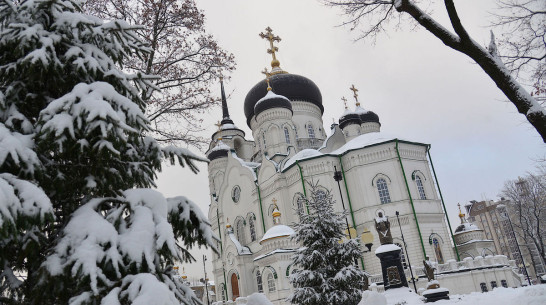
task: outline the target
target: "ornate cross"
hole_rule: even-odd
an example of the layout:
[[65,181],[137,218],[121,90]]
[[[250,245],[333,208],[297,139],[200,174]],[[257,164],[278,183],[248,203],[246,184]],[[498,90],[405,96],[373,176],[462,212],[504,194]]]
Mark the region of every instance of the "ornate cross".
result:
[[270,49],[267,50],[268,54],[272,54],[273,59],[272,63],[272,67],[277,67],[280,65],[277,59],[276,58],[276,54],[274,53],[278,51],[278,47],[274,46],[273,41],[280,42],[281,40],[282,39],[278,36],[273,35],[272,30],[269,26],[265,29],[266,33],[260,33],[259,36],[263,39],[267,39],[270,43]]
[[272,200],[273,204],[277,207],[277,199],[273,198]]
[[270,79],[271,73],[266,69],[268,68],[264,68],[264,69],[261,73],[265,75],[266,77],[267,89],[269,92],[271,89],[270,83]]
[[356,101],[356,105],[358,106],[361,104],[358,101],[358,93],[357,95],[358,90],[354,85],[354,83],[351,88],[349,88],[352,92],[353,90],[355,101]]
[[343,100],[345,108],[346,109],[348,109],[347,103],[347,99],[344,97],[342,97],[341,100]]
[[220,121],[219,121],[215,124],[213,125],[216,125],[218,128],[218,130],[221,130],[221,127],[222,125]]

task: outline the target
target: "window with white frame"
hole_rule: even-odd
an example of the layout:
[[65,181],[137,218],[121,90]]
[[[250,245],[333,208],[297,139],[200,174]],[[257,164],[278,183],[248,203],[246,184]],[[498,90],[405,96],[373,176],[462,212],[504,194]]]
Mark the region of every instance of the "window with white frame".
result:
[[289,131],[287,127],[284,127],[284,130],[285,140],[287,144],[290,144],[290,138]]
[[385,179],[381,178],[378,178],[380,179],[377,179],[376,184],[378,191],[380,199],[381,204],[390,203],[391,201],[387,183]]
[[416,174],[415,179],[419,194],[421,200],[425,200],[426,198],[426,196],[423,183],[421,178],[418,174],[417,176]]
[[254,214],[251,214],[248,219],[250,232],[251,241],[256,241],[256,233],[254,219]]
[[236,233],[238,241],[243,245],[245,245],[246,244],[244,230],[244,223],[243,219],[239,219],[236,224]]
[[263,288],[262,277],[260,272],[259,269],[256,273],[256,279],[258,291],[259,293],[263,293]]
[[275,281],[274,277],[272,273],[269,273],[267,277],[268,289],[269,292],[273,292],[277,290],[276,289]]
[[315,138],[315,132],[313,126],[309,123],[307,124],[308,134],[309,138]]

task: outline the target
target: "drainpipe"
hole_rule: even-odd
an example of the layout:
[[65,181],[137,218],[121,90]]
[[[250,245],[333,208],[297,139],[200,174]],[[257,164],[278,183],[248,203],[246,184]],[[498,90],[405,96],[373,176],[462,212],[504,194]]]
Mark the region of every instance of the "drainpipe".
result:
[[[223,247],[222,243],[221,230],[219,218],[219,209],[217,209],[217,220],[218,224],[220,241],[220,246],[221,254],[223,257]],[[225,294],[227,297],[227,281],[225,273],[225,270],[223,262],[222,261],[222,265],[224,280],[224,288]]]
[[264,216],[263,211],[263,210],[261,194],[260,189],[257,178],[258,176],[257,171],[255,168],[254,171],[256,175],[256,180],[255,182],[258,194],[259,200],[260,209],[262,222],[263,229],[264,235],[266,231]]
[[405,172],[400,155],[398,145],[399,143],[397,138],[396,140],[396,144],[395,148],[404,179],[407,191],[412,209],[416,224],[423,252],[424,258],[425,260],[426,258],[426,252],[423,241],[415,209],[408,182],[406,177]]
[[450,222],[447,211],[438,181],[433,164],[430,153],[430,149],[431,147],[429,144],[427,147],[427,152],[433,172],[436,183],[440,196],[443,208],[448,225],[451,236],[455,249],[457,257],[457,260],[460,261],[460,257],[459,253],[458,248],[454,240],[454,238]]
[[[352,205],[348,188],[347,181],[343,165],[341,156],[338,156],[339,160],[344,183],[350,211],[351,217],[353,223],[353,227],[355,230],[356,232],[356,224],[352,207]],[[365,270],[364,262],[362,257],[361,255],[360,260],[362,266],[362,270]]]
[[[306,199],[307,197],[305,185],[305,183],[301,166],[299,164],[299,160],[296,160],[296,165],[298,166],[300,174],[301,182],[302,182],[303,192]],[[307,212],[309,215],[309,208],[307,204],[306,205]]]

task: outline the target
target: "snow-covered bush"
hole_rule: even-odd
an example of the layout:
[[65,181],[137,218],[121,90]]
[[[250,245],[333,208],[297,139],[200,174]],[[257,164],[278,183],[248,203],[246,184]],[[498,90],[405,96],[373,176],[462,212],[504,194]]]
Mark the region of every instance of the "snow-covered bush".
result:
[[143,90],[152,90],[146,76],[124,72],[121,65],[128,57],[141,56],[148,51],[134,32],[135,28],[124,21],[106,21],[80,13],[82,1],[45,0],[5,1],[0,2],[0,303],[29,304],[193,304],[197,301],[190,290],[175,280],[172,267],[178,261],[189,261],[193,259],[185,249],[194,245],[212,246],[214,242],[209,224],[196,205],[182,196],[166,200],[161,194],[145,188],[154,186],[154,179],[163,159],[177,160],[195,171],[194,160],[204,160],[185,150],[171,147],[161,148],[155,140],[142,135],[150,126],[144,114],[145,104],[141,98]]
[[302,246],[293,257],[293,261],[296,268],[289,279],[294,287],[294,293],[287,299],[293,304],[340,304],[355,305],[359,303],[366,274],[354,262],[362,256],[357,239],[348,240],[340,243],[344,236],[342,231],[346,226],[345,221],[346,213],[334,213],[332,195],[321,190],[317,184],[311,184],[311,197],[306,200],[310,213],[302,215],[299,223],[294,224],[295,233],[292,238]]

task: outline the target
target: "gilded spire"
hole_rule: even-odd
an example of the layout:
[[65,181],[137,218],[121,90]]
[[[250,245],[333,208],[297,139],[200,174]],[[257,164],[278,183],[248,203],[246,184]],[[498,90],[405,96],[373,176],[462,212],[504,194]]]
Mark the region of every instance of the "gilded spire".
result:
[[270,49],[267,50],[268,53],[271,54],[273,59],[271,63],[272,68],[279,67],[281,63],[277,60],[275,52],[279,51],[278,50],[278,47],[274,46],[273,42],[280,42],[281,38],[278,36],[273,35],[272,30],[269,26],[265,29],[266,33],[260,33],[259,36],[263,39],[265,39],[269,41],[270,45]]
[[354,83],[351,88],[349,88],[352,92],[353,90],[353,95],[355,99],[356,103],[356,106],[360,106],[360,102],[358,100],[358,93],[357,95],[358,90],[354,85]]

